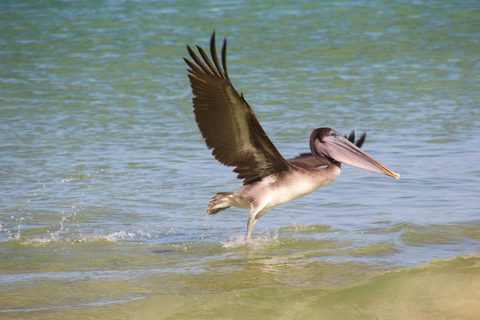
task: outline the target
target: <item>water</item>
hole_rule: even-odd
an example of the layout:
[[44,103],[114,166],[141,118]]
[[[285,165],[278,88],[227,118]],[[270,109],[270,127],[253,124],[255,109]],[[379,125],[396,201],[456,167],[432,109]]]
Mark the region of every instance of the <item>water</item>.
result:
[[[480,149],[477,142],[480,125],[480,8],[476,1],[431,1],[420,2],[352,1],[305,2],[141,1],[132,2],[56,1],[3,2],[0,6],[0,119],[0,318],[17,319],[163,318],[370,319],[475,319],[480,311],[480,218]],[[399,181],[347,166],[336,181],[308,196],[272,210],[254,227],[254,248],[241,246],[249,212],[234,208],[209,218],[202,213],[215,192],[237,190],[241,185],[229,168],[222,167],[210,155],[196,127],[191,107],[191,93],[182,56],[187,56],[185,44],[207,46],[213,29],[220,39],[228,37],[229,71],[235,87],[244,93],[271,139],[286,158],[307,151],[310,129],[327,125],[343,133],[368,131],[365,150],[402,176]]]

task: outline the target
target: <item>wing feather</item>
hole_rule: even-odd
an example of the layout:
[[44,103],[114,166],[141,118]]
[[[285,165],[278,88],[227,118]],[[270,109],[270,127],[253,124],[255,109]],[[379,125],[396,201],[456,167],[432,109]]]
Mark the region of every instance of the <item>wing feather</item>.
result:
[[187,49],[194,63],[184,58],[188,66],[189,77],[193,93],[193,103],[195,119],[209,149],[213,149],[212,154],[223,165],[236,167],[233,171],[239,174],[237,178],[244,179],[243,185],[250,184],[272,174],[289,170],[289,165],[275,147],[264,131],[251,108],[242,95],[237,92],[231,83],[226,70],[226,40],[222,49],[222,59],[223,71],[219,62],[215,48],[215,33],[213,33],[210,42],[211,60],[200,46],[196,46],[202,58],[201,60],[187,44]]

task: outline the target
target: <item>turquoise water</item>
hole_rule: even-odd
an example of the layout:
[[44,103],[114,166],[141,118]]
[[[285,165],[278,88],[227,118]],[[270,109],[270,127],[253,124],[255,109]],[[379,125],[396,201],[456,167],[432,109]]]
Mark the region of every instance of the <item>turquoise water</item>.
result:
[[[152,1],[120,2],[14,1],[0,3],[0,318],[17,319],[192,319],[257,317],[267,319],[475,319],[480,311],[480,180],[478,135],[480,128],[480,7],[476,1],[434,1],[419,2],[355,1],[296,2]],[[207,150],[194,121],[191,104],[191,92],[183,59],[187,55],[185,44],[207,46],[213,29],[219,38],[228,37],[229,74],[235,87],[244,94],[268,135],[286,158],[307,151],[310,129],[327,126],[343,133],[367,131],[366,151],[401,176],[399,181],[345,165],[338,180],[310,195],[270,211],[254,228],[252,249],[241,245],[249,212],[233,208],[208,218],[204,213],[208,201],[216,192],[237,190],[241,183],[230,170],[218,164]]]

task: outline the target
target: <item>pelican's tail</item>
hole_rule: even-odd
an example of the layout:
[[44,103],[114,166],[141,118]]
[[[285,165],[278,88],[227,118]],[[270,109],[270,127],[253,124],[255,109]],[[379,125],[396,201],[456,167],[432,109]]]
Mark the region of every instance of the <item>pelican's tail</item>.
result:
[[231,197],[233,194],[233,192],[220,192],[222,193],[217,193],[210,201],[208,206],[206,210],[206,213],[210,215],[215,214],[221,211],[230,207],[231,205]]

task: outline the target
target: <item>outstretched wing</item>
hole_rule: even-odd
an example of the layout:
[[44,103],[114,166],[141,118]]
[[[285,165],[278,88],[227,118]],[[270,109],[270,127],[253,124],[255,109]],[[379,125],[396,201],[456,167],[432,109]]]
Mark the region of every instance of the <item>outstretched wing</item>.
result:
[[[303,153],[298,156],[294,158],[286,160],[289,164],[304,168],[313,168],[332,164],[328,158],[320,158],[314,157],[312,153]],[[357,141],[356,146],[360,148],[363,144],[366,138],[366,132]],[[353,130],[347,138],[346,134],[345,136],[350,142],[355,143],[355,133]]]
[[215,47],[215,33],[213,33],[210,41],[211,61],[202,48],[197,46],[198,51],[202,57],[203,62],[187,44],[187,49],[194,62],[184,59],[190,68],[188,72],[194,97],[193,102],[194,112],[196,121],[209,149],[213,149],[212,154],[219,162],[227,166],[235,166],[234,172],[238,173],[237,178],[244,179],[243,185],[250,184],[272,174],[288,170],[289,166],[268,137],[258,121],[252,109],[241,94],[237,92],[231,83],[227,73],[226,60],[226,38],[222,50],[222,62],[223,68],[220,66]]

